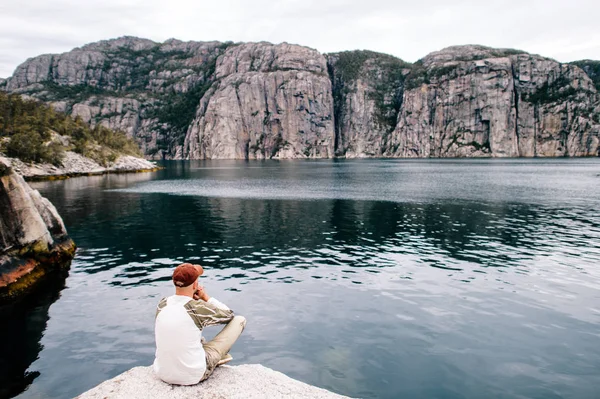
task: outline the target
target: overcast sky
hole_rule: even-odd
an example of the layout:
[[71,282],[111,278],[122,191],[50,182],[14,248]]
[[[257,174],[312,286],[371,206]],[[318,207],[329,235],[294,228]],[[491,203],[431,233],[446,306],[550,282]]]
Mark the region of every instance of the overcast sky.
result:
[[60,53],[93,41],[129,35],[163,41],[169,38],[202,41],[212,40],[289,42],[309,46],[324,52],[359,49],[366,49],[388,53],[413,62],[430,52],[452,45],[471,44],[516,48],[554,58],[564,62],[582,59],[600,59],[600,0],[506,0],[502,1],[472,0],[370,0],[366,1],[350,0],[104,0],[23,0],[19,1],[0,0],[0,77],[8,77],[18,65],[28,58],[44,53]]

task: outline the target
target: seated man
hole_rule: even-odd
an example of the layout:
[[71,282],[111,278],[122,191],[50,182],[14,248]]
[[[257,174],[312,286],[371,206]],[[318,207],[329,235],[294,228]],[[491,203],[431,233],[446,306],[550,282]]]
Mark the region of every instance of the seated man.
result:
[[[155,322],[156,356],[153,366],[154,371],[159,378],[168,383],[182,385],[193,385],[208,378],[217,366],[232,359],[228,353],[232,346],[244,329],[247,320],[241,316],[235,316],[229,308],[214,298],[209,297],[198,283],[198,277],[203,274],[203,267],[185,263],[180,265],[174,270],[172,278],[176,289],[175,295],[162,299],[158,305]],[[208,343],[202,344],[202,329],[208,326],[228,323],[215,338]]]

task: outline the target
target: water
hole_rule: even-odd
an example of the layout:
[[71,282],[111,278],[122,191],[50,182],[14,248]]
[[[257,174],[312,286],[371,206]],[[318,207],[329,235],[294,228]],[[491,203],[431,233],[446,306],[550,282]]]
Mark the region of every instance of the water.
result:
[[172,293],[170,275],[174,266],[184,260],[201,262],[206,268],[205,289],[248,319],[248,327],[232,352],[234,363],[260,363],[308,383],[354,397],[379,398],[600,398],[600,159],[558,160],[333,161],[245,162],[228,161],[172,162],[158,173],[87,177],[32,184],[56,205],[79,248],[68,277],[51,293],[39,297],[15,318],[2,320],[2,325],[18,326],[7,336],[1,336],[0,361],[19,358],[0,385],[10,386],[24,398],[70,398],[132,367],[151,364],[153,357],[153,316],[158,299]]

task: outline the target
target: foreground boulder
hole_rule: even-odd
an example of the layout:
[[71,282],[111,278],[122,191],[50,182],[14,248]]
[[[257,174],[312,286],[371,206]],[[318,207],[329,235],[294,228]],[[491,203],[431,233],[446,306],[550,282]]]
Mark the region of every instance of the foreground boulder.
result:
[[0,303],[11,301],[24,295],[37,286],[48,274],[68,267],[75,251],[75,244],[68,236],[64,225],[54,206],[36,190],[32,189],[23,178],[14,172],[6,159],[0,157]]
[[260,365],[224,366],[218,368],[210,378],[200,384],[192,386],[175,386],[164,383],[155,376],[151,367],[136,367],[78,396],[79,399],[109,399],[125,398],[130,399],[151,397],[156,399],[165,398],[223,399],[282,398],[306,398],[341,399],[346,397],[295,380],[283,374]]

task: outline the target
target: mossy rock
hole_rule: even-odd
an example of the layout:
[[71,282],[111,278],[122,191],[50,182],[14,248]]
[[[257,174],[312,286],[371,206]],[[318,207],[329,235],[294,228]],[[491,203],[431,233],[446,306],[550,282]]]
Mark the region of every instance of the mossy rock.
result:
[[7,271],[0,276],[0,305],[14,302],[23,298],[42,286],[45,280],[52,275],[69,269],[71,261],[75,254],[76,246],[71,239],[67,239],[54,245],[50,251],[38,245],[29,246],[25,249],[17,250],[5,255],[2,260]]

